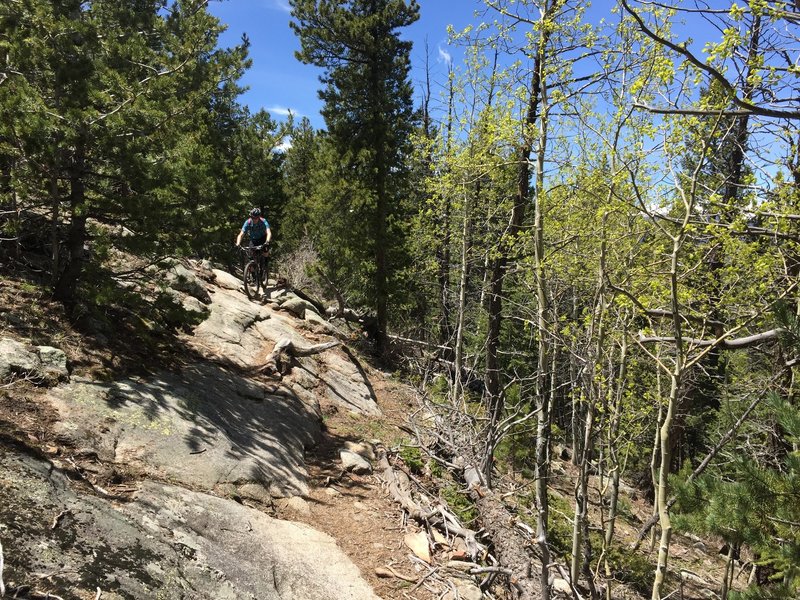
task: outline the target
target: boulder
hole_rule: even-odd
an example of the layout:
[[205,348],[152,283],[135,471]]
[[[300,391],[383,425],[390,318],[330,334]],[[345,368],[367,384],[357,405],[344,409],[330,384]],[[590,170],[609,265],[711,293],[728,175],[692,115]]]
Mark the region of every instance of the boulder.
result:
[[48,398],[59,414],[57,431],[61,438],[77,446],[95,451],[102,461],[127,464],[143,473],[183,484],[194,489],[210,491],[221,488],[268,502],[268,498],[307,494],[308,490],[303,449],[315,444],[321,434],[320,419],[315,406],[308,406],[286,389],[271,391],[260,384],[240,377],[214,364],[201,362],[184,366],[181,373],[160,373],[146,379],[134,378],[111,383],[101,383],[79,378],[49,393]]
[[460,579],[456,579],[451,581],[457,592],[449,591],[443,596],[443,600],[480,600],[483,598],[483,594],[478,585],[470,581]]
[[316,331],[329,335],[337,335],[338,333],[337,329],[322,316],[321,316],[316,312],[308,309],[305,313],[305,320],[311,324]]
[[290,312],[299,318],[304,319],[307,310],[315,310],[311,304],[292,294],[283,297],[279,303],[280,308]]
[[208,314],[209,310],[208,306],[204,304],[196,298],[192,296],[186,296],[182,302],[182,306],[185,311],[192,313],[196,313],[202,315]]
[[215,277],[215,283],[220,287],[229,290],[238,290],[243,287],[243,283],[241,279],[225,271],[217,269],[213,269],[212,272]]
[[66,355],[63,351],[57,348],[49,346],[38,346],[37,350],[41,364],[41,370],[45,376],[54,380],[69,379],[69,374],[68,363]]
[[248,300],[241,292],[220,288],[214,295],[207,318],[195,328],[194,335],[188,342],[200,352],[223,357],[227,360],[241,367],[249,368],[258,366],[259,353],[263,353],[264,341],[259,331],[260,322],[271,320],[268,309]]
[[[380,600],[332,537],[299,523],[278,520],[237,502],[169,485],[144,481],[130,501],[121,503],[79,493],[64,474],[50,464],[7,451],[0,453],[0,467],[5,485],[0,486],[0,519],[12,544],[5,547],[5,581],[8,589],[11,580],[67,597],[101,597],[116,600],[127,598],[164,598],[282,600],[328,600],[335,588],[337,598],[345,600]],[[57,574],[45,581],[36,576],[39,572]]]
[[568,581],[562,578],[558,577],[554,577],[551,586],[553,591],[560,594],[570,597],[572,596],[572,590]]
[[375,448],[370,442],[358,442],[346,441],[344,445],[344,449],[358,454],[368,461],[373,462],[376,460]]
[[553,456],[554,456],[561,460],[566,461],[570,460],[572,456],[572,452],[570,448],[556,443],[553,447]]
[[180,263],[175,263],[167,272],[167,280],[170,287],[194,297],[206,304],[211,302],[210,296],[205,286],[200,278],[193,272]]
[[372,472],[372,466],[369,461],[359,454],[345,449],[341,449],[339,454],[344,469],[357,474],[368,474]]
[[25,344],[10,338],[2,338],[0,341],[0,380],[5,380],[14,375],[41,377],[41,361],[37,354],[29,350]]
[[319,378],[326,387],[325,394],[328,400],[354,413],[359,413],[369,415],[380,415],[381,411],[377,405],[374,395],[365,374],[358,364],[349,358],[337,352],[326,352],[319,355],[323,367],[320,371]]

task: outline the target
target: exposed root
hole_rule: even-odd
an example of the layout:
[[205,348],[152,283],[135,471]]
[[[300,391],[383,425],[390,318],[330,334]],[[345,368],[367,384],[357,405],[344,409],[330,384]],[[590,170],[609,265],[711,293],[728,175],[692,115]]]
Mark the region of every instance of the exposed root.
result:
[[290,370],[293,358],[310,356],[324,351],[339,345],[341,343],[337,340],[308,347],[299,347],[295,345],[293,341],[288,338],[283,338],[277,342],[273,350],[266,359],[264,365],[256,371],[256,373],[276,376],[281,377],[286,374]]

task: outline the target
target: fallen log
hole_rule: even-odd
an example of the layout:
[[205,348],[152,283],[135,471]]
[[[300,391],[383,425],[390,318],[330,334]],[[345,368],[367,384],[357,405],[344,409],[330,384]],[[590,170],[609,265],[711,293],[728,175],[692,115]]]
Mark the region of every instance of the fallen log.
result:
[[477,497],[475,504],[481,519],[485,536],[493,541],[493,553],[501,566],[512,574],[509,578],[516,591],[518,600],[531,600],[541,597],[541,582],[538,577],[537,569],[533,569],[530,554],[533,541],[522,534],[514,525],[516,520],[502,504],[498,496],[491,494]]
[[296,346],[292,340],[288,338],[283,338],[276,343],[272,351],[265,361],[265,364],[256,371],[258,373],[281,377],[286,374],[290,370],[293,358],[309,356],[319,353],[339,345],[340,341],[336,340],[307,347]]
[[468,552],[473,560],[485,552],[485,547],[476,540],[476,532],[461,526],[457,518],[446,510],[444,506],[438,505],[427,510],[420,506],[412,497],[410,483],[407,475],[391,466],[385,452],[381,452],[378,463],[382,471],[383,478],[393,499],[400,504],[410,517],[421,523],[432,525],[445,533],[461,537],[464,541]]

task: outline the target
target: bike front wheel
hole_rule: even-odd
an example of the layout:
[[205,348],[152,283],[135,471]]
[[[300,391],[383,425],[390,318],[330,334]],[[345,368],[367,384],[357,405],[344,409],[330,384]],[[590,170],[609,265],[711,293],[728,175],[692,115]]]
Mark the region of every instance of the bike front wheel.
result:
[[261,281],[262,289],[266,292],[268,286],[269,272],[270,262],[268,258],[264,258],[262,265],[262,274]]
[[248,298],[252,300],[258,293],[261,283],[258,274],[257,264],[253,261],[249,261],[245,267],[243,277],[245,292]]

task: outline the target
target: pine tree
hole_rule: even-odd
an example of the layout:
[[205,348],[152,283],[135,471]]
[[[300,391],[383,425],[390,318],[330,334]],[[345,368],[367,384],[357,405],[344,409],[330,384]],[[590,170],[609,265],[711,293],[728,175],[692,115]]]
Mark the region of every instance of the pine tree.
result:
[[419,8],[415,0],[291,0],[294,30],[301,42],[300,60],[324,68],[321,81],[325,87],[318,93],[324,104],[322,113],[326,123],[336,171],[346,172],[346,177],[358,190],[357,198],[343,198],[335,213],[324,215],[327,220],[341,220],[343,236],[333,242],[355,256],[366,253],[371,263],[360,268],[369,281],[367,296],[376,313],[378,350],[385,350],[390,298],[396,275],[401,267],[404,231],[403,198],[408,179],[407,157],[414,118],[411,85],[409,77],[411,43],[400,39],[398,29],[410,25],[419,18]]
[[314,129],[308,119],[304,117],[293,130],[291,136],[291,147],[286,151],[285,160],[282,171],[284,192],[291,202],[287,205],[281,239],[284,249],[292,250],[300,245],[304,239],[310,236],[308,217],[310,213],[314,188],[317,154],[319,150],[319,135]]
[[[1,9],[7,79],[0,88],[1,137],[8,142],[0,152],[11,154],[13,193],[31,203],[46,198],[52,227],[54,293],[67,304],[75,303],[88,266],[86,246],[93,239],[138,250],[170,255],[190,248],[192,235],[176,235],[194,207],[201,177],[213,156],[204,148],[217,132],[234,131],[242,116],[234,101],[241,89],[235,83],[247,65],[247,43],[228,51],[215,48],[222,25],[205,10],[205,2],[141,0],[135,2],[31,0]],[[57,251],[62,228],[66,230],[66,249],[60,256]],[[135,235],[120,236],[121,224]]]

